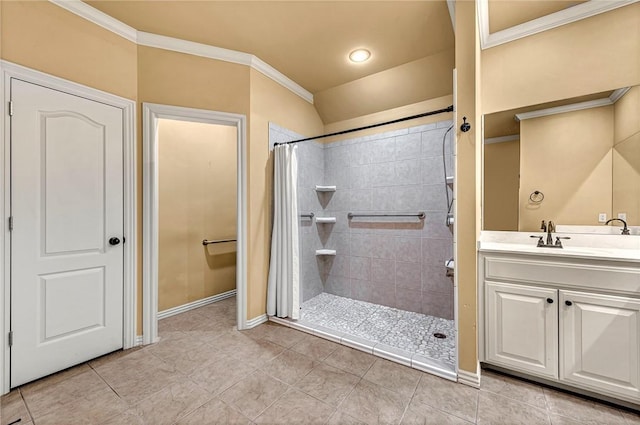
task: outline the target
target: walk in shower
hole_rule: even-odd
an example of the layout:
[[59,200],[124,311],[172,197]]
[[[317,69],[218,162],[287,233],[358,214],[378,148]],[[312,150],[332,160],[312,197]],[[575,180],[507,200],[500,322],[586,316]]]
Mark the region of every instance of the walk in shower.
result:
[[[306,141],[297,144],[300,271],[300,316],[295,326],[354,347],[419,368],[451,377],[455,376],[456,354],[456,330],[454,322],[454,283],[451,270],[446,267],[453,257],[453,240],[450,216],[453,196],[453,151],[451,121],[443,121],[328,143]],[[271,142],[284,142],[301,137],[273,124],[270,129]]]

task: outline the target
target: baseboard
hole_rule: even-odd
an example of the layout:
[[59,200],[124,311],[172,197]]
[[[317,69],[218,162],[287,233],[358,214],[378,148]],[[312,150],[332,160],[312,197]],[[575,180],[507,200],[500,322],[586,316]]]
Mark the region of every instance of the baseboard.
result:
[[458,383],[466,385],[475,388],[480,388],[480,378],[479,367],[475,373],[462,370],[458,370]]
[[209,304],[213,303],[232,297],[236,295],[236,289],[229,291],[209,297],[189,303],[185,304],[162,311],[157,313],[157,319],[160,320],[166,318],[198,308]]
[[141,335],[137,335],[134,342],[134,347],[140,346],[143,345],[143,336]]
[[265,314],[262,315],[246,321],[246,329],[250,329],[268,321],[268,316]]

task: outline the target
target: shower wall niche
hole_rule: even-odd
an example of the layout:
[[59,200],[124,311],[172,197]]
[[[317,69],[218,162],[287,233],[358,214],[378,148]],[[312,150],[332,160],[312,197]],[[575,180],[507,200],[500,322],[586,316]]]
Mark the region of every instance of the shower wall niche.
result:
[[[300,218],[301,276],[302,301],[306,301],[323,292],[447,319],[453,319],[453,279],[446,274],[445,262],[453,257],[452,233],[446,222],[448,207],[446,190],[451,200],[451,187],[447,185],[443,162],[446,162],[447,176],[453,176],[453,157],[451,131],[447,134],[443,152],[443,138],[452,121],[423,125],[325,144],[313,141],[298,143],[298,189],[300,214],[314,213],[314,219]],[[348,213],[416,213],[423,211],[427,214],[423,220],[414,217],[348,217]],[[293,140],[299,136],[273,126],[272,141]],[[336,185],[335,192],[316,192],[316,185]],[[336,250],[336,256],[317,256],[318,249]],[[317,223],[317,217],[336,217],[336,223]]]

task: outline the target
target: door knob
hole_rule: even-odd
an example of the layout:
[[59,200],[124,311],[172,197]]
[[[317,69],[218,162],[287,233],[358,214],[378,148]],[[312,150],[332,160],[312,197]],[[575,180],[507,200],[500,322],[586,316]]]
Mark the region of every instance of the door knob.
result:
[[546,299],[547,303],[551,304],[555,301],[551,298],[548,298]]
[[572,304],[572,302],[568,300],[566,302],[565,300],[565,304],[568,306],[571,306]]
[[113,237],[109,239],[109,244],[113,246],[120,244],[120,239],[116,237]]

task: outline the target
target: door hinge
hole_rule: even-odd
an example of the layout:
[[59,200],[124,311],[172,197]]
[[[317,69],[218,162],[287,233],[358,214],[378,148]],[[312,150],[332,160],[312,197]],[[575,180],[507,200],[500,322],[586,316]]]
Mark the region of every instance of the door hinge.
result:
[[13,116],[14,112],[13,107],[13,103],[14,102],[10,101],[8,103],[8,108],[9,116]]
[[14,227],[14,221],[12,216],[10,216],[8,220],[9,231],[12,231]]
[[13,331],[10,331],[8,335],[8,341],[9,347],[13,346],[14,339],[13,336]]

